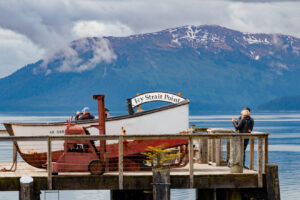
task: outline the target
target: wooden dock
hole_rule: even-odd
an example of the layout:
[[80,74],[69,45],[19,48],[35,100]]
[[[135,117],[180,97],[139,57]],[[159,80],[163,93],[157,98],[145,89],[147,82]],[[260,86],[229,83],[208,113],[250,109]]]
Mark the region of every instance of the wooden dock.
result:
[[[230,168],[226,166],[216,167],[215,164],[211,165],[205,164],[200,164],[194,163],[194,185],[190,187],[189,178],[189,165],[182,168],[175,168],[170,170],[171,180],[171,188],[258,188],[257,179],[257,172],[252,170],[245,169],[243,173],[239,174],[234,174],[230,173]],[[92,175],[88,172],[66,172],[52,177],[52,189],[57,190],[69,190],[92,189],[119,190],[119,172],[107,172],[100,176]],[[33,167],[24,162],[19,162],[16,172],[6,172],[0,173],[0,182],[6,184],[0,184],[0,191],[19,191],[19,179],[23,176],[28,176],[33,177],[36,184],[34,189],[44,190],[48,190],[47,178],[48,174],[47,170]],[[123,189],[146,190],[152,190],[152,171],[147,172],[123,172]],[[9,167],[11,163],[0,162],[0,167]]]
[[[119,141],[119,164],[118,171],[107,171],[102,175],[92,175],[88,172],[61,172],[57,175],[52,175],[51,163],[51,159],[48,159],[48,169],[39,169],[31,166],[24,162],[18,162],[16,172],[0,172],[0,191],[20,191],[20,178],[24,176],[28,176],[33,178],[33,191],[50,190],[99,190],[103,189],[112,191],[112,200],[116,199],[133,200],[132,195],[140,195],[135,199],[142,199],[141,194],[145,195],[145,200],[147,195],[138,191],[153,190],[153,173],[150,171],[133,171],[127,172],[123,165],[123,140],[130,140],[176,139],[189,139],[188,150],[189,158],[189,163],[185,167],[179,168],[172,168],[170,171],[170,183],[169,188],[194,188],[197,192],[197,199],[223,199],[227,200],[252,199],[280,199],[278,173],[278,169],[276,165],[268,164],[268,133],[236,134],[231,131],[226,131],[218,129],[214,129],[204,133],[190,132],[186,134],[172,134],[155,136],[135,135],[91,136],[58,136],[24,137],[0,137],[0,143],[3,141],[48,141],[48,158],[51,158],[51,142],[59,140],[112,140]],[[243,147],[243,139],[250,138],[250,169],[242,168],[240,172],[236,173],[233,168],[225,165],[229,158],[233,164],[237,159],[237,163],[242,163]],[[0,168],[4,167],[9,168],[12,163],[6,163],[0,162]],[[256,140],[257,164],[254,163],[255,139]],[[234,141],[239,141],[242,143],[234,143]],[[39,199],[38,194],[34,199]],[[132,193],[130,197],[127,194]],[[253,166],[257,166],[255,170]]]

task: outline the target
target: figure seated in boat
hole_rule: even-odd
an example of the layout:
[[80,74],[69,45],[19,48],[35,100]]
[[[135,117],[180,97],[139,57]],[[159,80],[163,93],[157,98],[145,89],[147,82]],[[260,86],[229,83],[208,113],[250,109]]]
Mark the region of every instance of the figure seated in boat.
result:
[[82,110],[82,112],[77,111],[75,118],[75,120],[88,120],[96,118],[94,116],[90,114],[90,110],[89,107],[84,107]]

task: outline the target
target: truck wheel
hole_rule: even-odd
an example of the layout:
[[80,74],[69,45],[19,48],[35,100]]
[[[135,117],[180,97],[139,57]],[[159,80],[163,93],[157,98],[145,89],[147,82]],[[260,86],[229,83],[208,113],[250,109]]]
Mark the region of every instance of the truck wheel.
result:
[[105,169],[103,163],[99,160],[92,160],[89,164],[88,168],[89,172],[93,175],[101,175],[103,174]]

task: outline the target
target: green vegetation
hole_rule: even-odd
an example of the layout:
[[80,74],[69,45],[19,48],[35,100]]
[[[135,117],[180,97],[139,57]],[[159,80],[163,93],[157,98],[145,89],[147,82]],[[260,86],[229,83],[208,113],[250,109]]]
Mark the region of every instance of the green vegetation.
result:
[[147,152],[142,154],[147,156],[147,160],[146,161],[151,163],[152,165],[153,166],[157,168],[162,168],[170,165],[175,160],[181,156],[181,153],[174,153],[173,149],[166,149],[163,144],[155,147],[149,146],[146,148]]

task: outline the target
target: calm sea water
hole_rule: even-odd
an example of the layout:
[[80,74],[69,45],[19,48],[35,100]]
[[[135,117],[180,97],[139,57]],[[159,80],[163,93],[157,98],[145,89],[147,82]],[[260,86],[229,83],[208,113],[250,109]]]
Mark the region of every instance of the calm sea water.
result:
[[[280,181],[281,198],[287,200],[298,200],[300,195],[300,112],[282,113],[253,113],[252,116],[255,120],[255,124],[254,131],[258,131],[271,133],[269,140],[269,163],[273,163],[278,164]],[[224,114],[199,113],[196,115],[190,115],[190,124],[194,124],[198,127],[232,128],[231,117],[237,118],[239,113],[228,113]],[[46,199],[49,200],[59,199],[68,200],[80,200],[84,198],[107,200],[110,199],[110,192],[105,190],[97,191],[88,191],[61,191],[58,193],[48,193],[42,192],[41,197],[42,200]],[[38,122],[57,121],[64,121],[69,118],[69,115],[59,114],[46,114],[40,113],[35,115],[22,113],[4,114],[0,114],[0,123],[6,121]],[[180,200],[184,198],[186,200],[195,200],[195,190],[183,189],[171,190],[171,200]],[[11,144],[0,142],[0,161],[11,161]],[[18,192],[0,192],[0,200],[18,200]],[[0,129],[5,128],[0,125]]]

